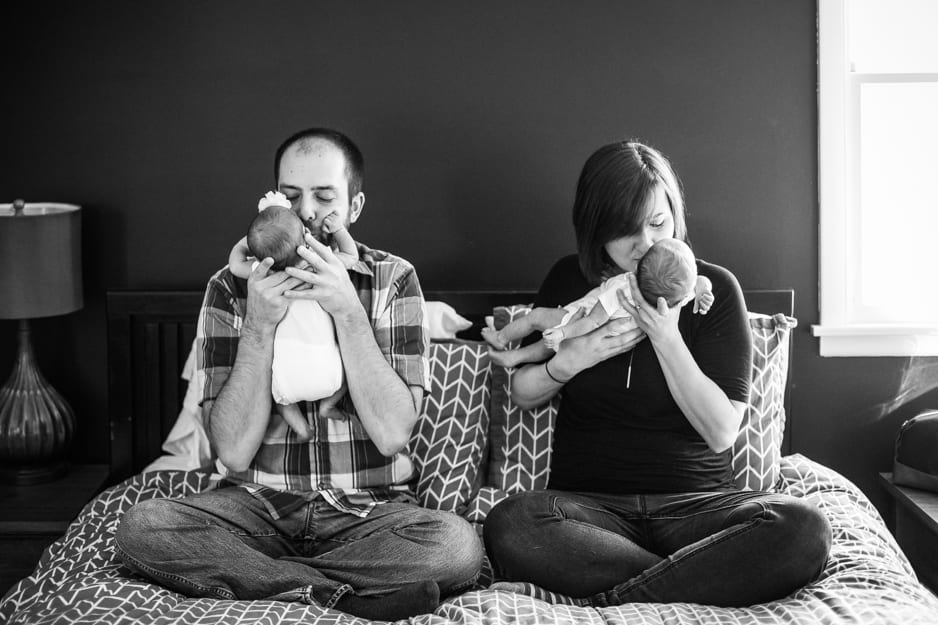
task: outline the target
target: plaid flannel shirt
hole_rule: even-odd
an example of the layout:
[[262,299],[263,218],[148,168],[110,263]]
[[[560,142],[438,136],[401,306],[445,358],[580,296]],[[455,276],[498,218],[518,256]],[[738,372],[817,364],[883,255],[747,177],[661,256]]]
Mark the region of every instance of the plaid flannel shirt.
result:
[[[310,500],[321,497],[339,510],[363,517],[378,503],[390,501],[415,501],[410,485],[415,470],[407,453],[400,452],[387,458],[378,451],[361,424],[348,394],[338,406],[348,417],[344,420],[320,418],[318,414],[319,402],[300,402],[311,428],[312,438],[307,442],[297,442],[295,434],[280,417],[273,414],[263,441],[248,469],[241,472],[225,471],[226,482],[240,485],[261,500],[274,518],[280,518]],[[408,386],[429,387],[428,337],[423,296],[414,268],[406,260],[358,244],[359,261],[349,269],[349,275],[372,325],[377,343],[387,361]],[[210,278],[199,317],[196,383],[202,385],[202,401],[215,400],[227,381],[234,364],[246,307],[247,281],[233,276],[225,267]]]

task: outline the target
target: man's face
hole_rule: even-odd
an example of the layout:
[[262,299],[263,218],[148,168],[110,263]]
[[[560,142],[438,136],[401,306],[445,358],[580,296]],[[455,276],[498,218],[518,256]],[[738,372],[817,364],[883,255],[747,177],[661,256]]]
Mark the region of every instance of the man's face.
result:
[[294,210],[317,239],[327,245],[331,243],[331,236],[322,230],[322,222],[329,214],[336,213],[346,229],[357,220],[365,197],[360,193],[355,197],[349,198],[345,158],[341,151],[329,142],[318,139],[295,144],[286,150],[281,158],[278,188],[290,201]]

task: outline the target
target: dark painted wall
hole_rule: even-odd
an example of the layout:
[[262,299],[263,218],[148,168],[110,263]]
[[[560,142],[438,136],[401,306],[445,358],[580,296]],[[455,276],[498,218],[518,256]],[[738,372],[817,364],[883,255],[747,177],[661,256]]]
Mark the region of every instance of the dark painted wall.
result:
[[[80,413],[75,459],[103,461],[107,458],[104,292],[112,288],[200,288],[244,231],[260,195],[272,185],[271,153],[281,138],[301,127],[330,124],[357,139],[367,158],[366,209],[353,234],[368,244],[393,250],[414,262],[426,288],[535,288],[554,259],[574,249],[569,214],[578,170],[598,145],[630,135],[643,138],[670,155],[686,187],[691,236],[699,255],[733,269],[745,288],[793,287],[800,326],[795,333],[792,447],[853,478],[883,508],[874,472],[888,469],[897,425],[919,407],[938,404],[935,391],[881,417],[879,408],[897,395],[909,362],[904,359],[821,359],[809,326],[817,321],[818,248],[815,3],[810,1],[520,2],[173,2],[38,3],[6,21],[0,46],[4,92],[0,99],[0,198],[78,202],[84,207],[85,309],[71,316],[35,322],[39,356],[46,374]],[[0,376],[10,369],[14,351],[12,321],[0,324]]]

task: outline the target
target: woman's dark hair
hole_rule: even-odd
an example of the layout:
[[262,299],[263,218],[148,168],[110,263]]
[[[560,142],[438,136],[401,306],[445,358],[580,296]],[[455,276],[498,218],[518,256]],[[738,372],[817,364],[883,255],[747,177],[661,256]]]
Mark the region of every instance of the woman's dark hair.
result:
[[317,140],[323,140],[332,144],[343,153],[345,160],[345,171],[348,181],[349,201],[363,189],[364,161],[362,152],[352,140],[341,132],[325,128],[309,128],[295,133],[282,142],[275,152],[274,165],[275,185],[279,184],[279,178],[281,159],[286,150],[295,144],[304,144]]
[[578,181],[573,210],[573,217],[580,268],[590,284],[598,284],[607,276],[606,271],[612,263],[604,249],[605,244],[613,240],[638,233],[647,217],[648,205],[657,187],[663,187],[671,208],[674,225],[674,237],[686,242],[687,238],[683,193],[680,183],[667,158],[657,150],[633,139],[602,146],[589,157],[583,167]]

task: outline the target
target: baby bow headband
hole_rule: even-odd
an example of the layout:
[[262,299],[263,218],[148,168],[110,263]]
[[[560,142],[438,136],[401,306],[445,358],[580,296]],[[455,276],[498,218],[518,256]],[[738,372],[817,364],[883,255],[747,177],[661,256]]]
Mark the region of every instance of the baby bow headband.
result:
[[292,208],[291,203],[282,192],[276,191],[269,191],[258,201],[258,212],[260,212],[271,206],[278,206],[289,209]]

